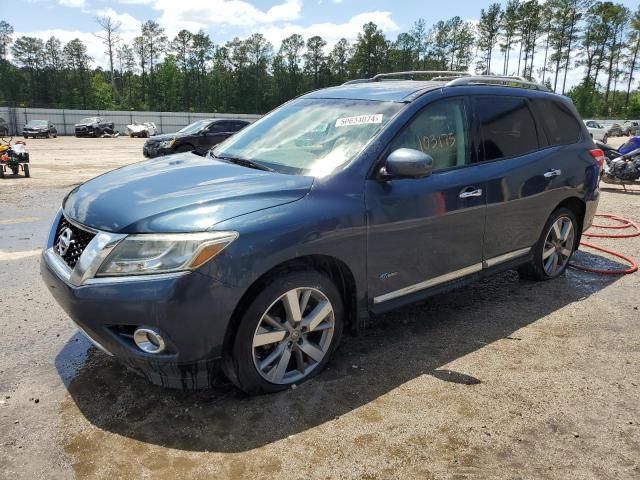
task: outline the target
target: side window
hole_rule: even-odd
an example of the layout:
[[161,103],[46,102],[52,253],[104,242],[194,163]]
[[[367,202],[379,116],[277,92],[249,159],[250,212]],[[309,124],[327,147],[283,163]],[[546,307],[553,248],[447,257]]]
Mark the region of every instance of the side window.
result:
[[426,106],[412,119],[402,129],[391,143],[391,151],[401,148],[408,148],[420,150],[433,158],[433,171],[466,165],[467,160],[468,130],[464,102],[458,98],[449,100],[443,100]]
[[[577,143],[581,137],[581,128],[580,124],[568,106],[560,102],[543,99],[533,99],[532,103],[543,123],[548,138],[551,145],[563,145]],[[598,128],[598,124],[593,120],[589,126],[593,128]]]
[[213,123],[206,130],[210,133],[219,133],[227,131],[227,122],[224,122],[221,121]]
[[475,102],[478,120],[480,139],[478,150],[478,158],[486,161],[522,155],[537,150],[539,146],[536,125],[525,98],[495,96],[497,97],[479,97]]

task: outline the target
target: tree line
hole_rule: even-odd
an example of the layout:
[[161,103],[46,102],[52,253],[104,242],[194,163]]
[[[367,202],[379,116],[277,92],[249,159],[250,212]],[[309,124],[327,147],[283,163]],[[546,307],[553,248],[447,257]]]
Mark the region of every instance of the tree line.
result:
[[[584,117],[640,117],[640,92],[633,84],[640,66],[640,7],[633,13],[623,5],[608,1],[581,0],[510,0],[504,5],[494,3],[480,10],[480,20],[475,24],[456,16],[430,25],[423,19],[416,20],[411,29],[390,40],[374,23],[366,23],[352,44],[343,37],[330,48],[323,37],[294,34],[284,39],[277,50],[260,32],[215,45],[207,33],[182,30],[171,40],[161,25],[151,20],[142,24],[140,33],[130,45],[121,38],[121,22],[108,16],[96,18],[108,63],[106,67],[94,66],[85,44],[78,38],[64,44],[54,36],[46,40],[28,36],[13,38],[13,27],[0,20],[0,100],[34,106],[41,105],[77,108],[262,113],[308,90],[340,84],[350,79],[371,77],[379,73],[412,70],[474,71],[479,74],[518,75],[543,83],[557,93],[569,95]],[[570,75],[579,76],[581,82],[569,88]]]

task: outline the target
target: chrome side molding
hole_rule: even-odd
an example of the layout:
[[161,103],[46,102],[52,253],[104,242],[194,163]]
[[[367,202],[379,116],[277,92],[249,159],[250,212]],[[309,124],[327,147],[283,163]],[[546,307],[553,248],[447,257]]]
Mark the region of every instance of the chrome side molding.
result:
[[525,255],[530,252],[532,247],[527,247],[495,257],[479,263],[412,285],[373,298],[373,304],[378,304],[441,284],[479,272],[483,270]]
[[482,262],[453,272],[451,272],[401,289],[378,296],[373,299],[373,304],[378,304],[387,301],[441,284],[481,271],[483,267]]

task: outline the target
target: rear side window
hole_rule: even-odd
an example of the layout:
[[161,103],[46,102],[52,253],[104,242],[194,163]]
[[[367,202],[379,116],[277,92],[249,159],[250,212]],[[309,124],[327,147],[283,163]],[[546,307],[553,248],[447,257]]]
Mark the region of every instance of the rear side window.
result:
[[247,123],[238,121],[234,122],[232,122],[232,126],[230,130],[233,131],[238,131],[243,128],[247,125]]
[[478,149],[478,158],[485,160],[494,160],[522,155],[537,150],[539,146],[535,121],[525,99],[514,97],[499,97],[483,97],[476,99],[475,103],[479,127],[480,141]]
[[[581,127],[579,122],[568,106],[560,102],[543,99],[533,99],[532,102],[542,122],[551,145],[563,145],[577,143],[581,138]],[[596,122],[590,122],[592,128],[600,128]]]

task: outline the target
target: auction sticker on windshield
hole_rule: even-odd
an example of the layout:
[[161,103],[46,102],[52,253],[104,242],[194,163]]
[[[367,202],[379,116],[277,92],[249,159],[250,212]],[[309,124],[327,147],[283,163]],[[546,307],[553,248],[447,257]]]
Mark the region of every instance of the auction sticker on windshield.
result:
[[373,124],[378,124],[382,123],[383,114],[372,114],[368,115],[364,115],[349,117],[339,118],[336,122],[335,127],[340,127],[356,125]]

